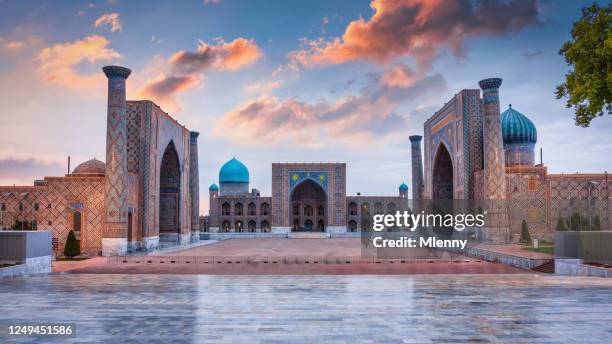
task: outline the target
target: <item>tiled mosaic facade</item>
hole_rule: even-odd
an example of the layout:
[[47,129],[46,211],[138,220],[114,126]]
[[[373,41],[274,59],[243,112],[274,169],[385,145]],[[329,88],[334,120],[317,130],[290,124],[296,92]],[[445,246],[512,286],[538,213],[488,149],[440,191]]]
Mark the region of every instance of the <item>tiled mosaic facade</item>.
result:
[[97,254],[102,250],[101,243],[104,218],[104,176],[69,176],[65,177],[47,177],[42,181],[38,181],[36,186],[0,186],[0,228],[10,228],[14,224],[15,220],[35,222],[38,230],[52,230],[53,250],[57,252],[62,252],[69,231],[75,228],[75,214],[78,213],[81,217],[80,231],[76,232],[81,244],[81,250],[88,254]]
[[[448,175],[452,180],[452,199],[501,200],[490,204],[501,208],[493,211],[498,216],[492,221],[497,228],[508,228],[509,233],[504,241],[518,242],[521,236],[522,220],[526,221],[531,238],[551,241],[560,216],[568,229],[576,220],[584,231],[599,226],[599,230],[611,230],[612,196],[610,192],[610,181],[607,174],[548,174],[546,166],[533,164],[533,152],[529,151],[530,159],[506,159],[500,128],[500,118],[498,88],[501,80],[489,79],[482,81],[483,93],[482,99],[479,90],[462,90],[424,123],[424,199],[436,199],[436,191],[443,187],[445,169],[453,169]],[[450,154],[450,163],[440,164],[441,152]],[[495,231],[498,238],[504,235],[501,231]],[[421,154],[416,151],[413,156]],[[436,172],[436,162],[439,168]]]
[[[191,150],[197,151],[197,136],[192,138],[192,133],[151,101],[125,101],[125,81],[130,71],[122,67],[109,67],[104,69],[109,79],[107,142],[107,166],[95,175],[75,173],[62,177],[48,177],[37,186],[15,187],[0,187],[0,202],[4,205],[0,213],[3,227],[10,227],[16,218],[29,221],[36,220],[39,229],[48,228],[52,230],[56,250],[60,253],[69,230],[74,229],[71,220],[76,210],[82,213],[80,239],[82,251],[89,254],[97,254],[105,250],[103,242],[107,241],[107,254],[124,254],[126,250],[145,249],[156,249],[160,242],[160,223],[173,223],[164,229],[172,234],[161,239],[184,244],[191,240],[191,231],[199,231],[199,225],[192,226],[192,208],[197,202],[192,201],[191,190],[199,188],[197,175],[190,166],[193,160],[197,165],[197,157],[193,157]],[[175,195],[176,201],[167,213],[159,212],[162,195],[169,192]],[[19,203],[51,204],[51,208],[33,212],[19,211]],[[161,166],[164,154],[174,156],[171,170]],[[166,186],[170,181],[167,176],[174,178],[170,191]],[[196,220],[199,213],[197,207],[193,210]]]
[[[322,231],[333,233],[351,231],[355,232],[371,229],[371,216],[375,214],[408,210],[408,188],[400,188],[398,196],[346,196],[346,163],[273,163],[272,168],[272,197],[262,197],[256,189],[241,195],[236,194],[224,195],[216,187],[209,190],[210,209],[209,216],[200,219],[200,228],[205,231],[216,232],[265,232],[286,233],[297,230]],[[315,198],[308,195],[314,189],[320,191]],[[303,193],[303,198],[295,198],[296,193]],[[301,189],[310,183],[310,189]],[[226,186],[222,184],[221,189]]]

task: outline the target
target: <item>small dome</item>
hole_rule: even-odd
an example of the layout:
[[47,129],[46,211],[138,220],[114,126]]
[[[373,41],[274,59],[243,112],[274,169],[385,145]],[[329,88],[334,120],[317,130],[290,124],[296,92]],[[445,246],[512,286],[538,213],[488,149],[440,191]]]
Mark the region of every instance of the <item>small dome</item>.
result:
[[210,191],[217,191],[219,190],[219,186],[218,188],[217,184],[214,183],[210,185],[209,188]]
[[403,191],[407,191],[409,188],[407,184],[403,183],[399,186],[399,190]]
[[234,158],[224,164],[220,170],[219,175],[219,183],[249,183],[249,172],[246,166],[241,162],[234,157]]
[[74,169],[72,173],[74,175],[105,175],[105,163],[101,161],[94,158],[94,159],[89,160],[82,163],[77,166]]
[[535,144],[537,140],[537,131],[532,121],[527,117],[514,109],[509,104],[509,108],[501,114],[501,124],[504,144],[527,143],[531,143]]

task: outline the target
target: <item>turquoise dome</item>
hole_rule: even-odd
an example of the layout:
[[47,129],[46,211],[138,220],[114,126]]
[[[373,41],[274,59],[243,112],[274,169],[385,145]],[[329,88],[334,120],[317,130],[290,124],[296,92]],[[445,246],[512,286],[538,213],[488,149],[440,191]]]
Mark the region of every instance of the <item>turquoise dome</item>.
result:
[[219,186],[218,188],[217,184],[214,183],[210,185],[209,188],[210,191],[215,191],[219,190]]
[[409,188],[407,184],[403,183],[399,186],[399,190],[403,191],[407,191]]
[[509,104],[509,108],[501,114],[501,124],[504,144],[529,143],[535,144],[537,140],[537,131],[532,121],[527,117],[514,109]]
[[249,183],[249,173],[247,167],[241,162],[234,157],[234,158],[224,164],[221,168],[219,174],[219,183]]

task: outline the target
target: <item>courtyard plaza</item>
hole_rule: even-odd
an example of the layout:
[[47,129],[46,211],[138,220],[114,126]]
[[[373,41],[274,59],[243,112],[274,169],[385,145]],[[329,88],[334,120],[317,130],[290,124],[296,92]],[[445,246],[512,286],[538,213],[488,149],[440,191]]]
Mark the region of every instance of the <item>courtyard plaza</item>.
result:
[[0,295],[7,295],[0,304],[1,323],[72,323],[76,325],[75,338],[0,337],[2,343],[137,343],[375,343],[612,343],[612,279],[571,277],[537,274],[497,275],[337,276],[269,276],[52,274],[52,275],[3,280],[0,284]]
[[[400,274],[522,274],[535,272],[442,251],[419,248],[403,249],[396,249],[402,258],[375,263],[362,256],[360,238],[308,239],[261,238],[259,239],[233,239],[192,247],[128,257],[97,257],[77,262],[57,261],[53,263],[53,271],[70,273],[139,274],[197,274],[238,275],[262,275],[365,274],[393,275]],[[542,258],[546,254],[528,252],[512,246],[504,246],[509,252]]]

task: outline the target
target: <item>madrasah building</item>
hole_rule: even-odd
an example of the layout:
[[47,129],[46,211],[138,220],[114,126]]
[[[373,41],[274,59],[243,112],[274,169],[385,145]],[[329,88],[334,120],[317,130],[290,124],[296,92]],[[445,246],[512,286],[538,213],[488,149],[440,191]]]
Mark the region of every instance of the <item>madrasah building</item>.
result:
[[90,255],[119,255],[136,250],[153,250],[166,245],[186,244],[193,240],[199,240],[199,202],[197,133],[189,130],[167,114],[156,104],[148,100],[126,101],[126,80],[132,71],[124,67],[109,66],[102,68],[108,80],[108,94],[106,144],[106,162],[93,159],[82,163],[64,176],[50,177],[35,181],[33,186],[0,186],[0,228],[23,229],[24,223],[39,230],[52,230],[52,250],[57,254],[62,252],[69,232],[74,231],[83,253]]
[[[258,189],[249,190],[249,171],[243,163],[234,158],[223,165],[219,172],[219,184],[214,183],[209,186],[209,216],[202,217],[201,231],[224,234],[216,237],[252,237],[265,236],[269,233],[290,235],[299,231],[322,232],[332,235],[371,230],[373,214],[394,214],[399,210],[419,210],[419,205],[429,200],[473,200],[487,213],[485,226],[479,234],[484,241],[495,243],[519,242],[521,236],[522,222],[526,221],[530,237],[552,242],[555,228],[561,220],[565,227],[582,230],[597,229],[610,229],[612,193],[610,193],[608,174],[549,174],[544,163],[535,164],[535,145],[537,141],[537,129],[531,120],[511,106],[500,115],[499,90],[502,80],[498,78],[484,79],[479,83],[480,89],[463,89],[424,123],[424,136],[410,135],[412,163],[412,197],[408,197],[408,185],[401,183],[398,196],[351,196],[346,193],[347,164],[303,163],[272,163],[272,196],[262,196]],[[424,140],[424,153],[421,145]]]
[[187,129],[150,100],[126,101],[126,80],[131,72],[125,67],[107,66],[103,70],[108,79],[106,163],[95,159],[84,162],[64,176],[36,180],[32,186],[0,186],[0,227],[20,229],[25,221],[38,230],[51,230],[54,252],[61,254],[69,231],[74,231],[84,254],[120,255],[135,250],[154,250],[167,245],[180,245],[199,240],[200,230],[230,237],[290,236],[299,232],[318,232],[327,236],[344,235],[372,230],[372,215],[419,209],[419,204],[428,200],[480,200],[487,212],[486,227],[480,233],[485,241],[497,243],[517,242],[521,234],[521,224],[525,220],[532,238],[551,240],[559,221],[574,229],[610,229],[612,195],[607,173],[589,174],[549,174],[542,162],[535,164],[536,127],[530,119],[511,106],[500,115],[499,98],[500,78],[481,80],[479,89],[462,90],[424,123],[424,136],[410,135],[412,157],[412,198],[405,182],[399,185],[397,194],[392,196],[346,195],[347,164],[343,163],[272,163],[271,196],[264,196],[256,189],[249,189],[249,171],[243,163],[234,158],[220,168],[218,182],[209,186],[210,209],[207,217],[199,218],[198,133]]

